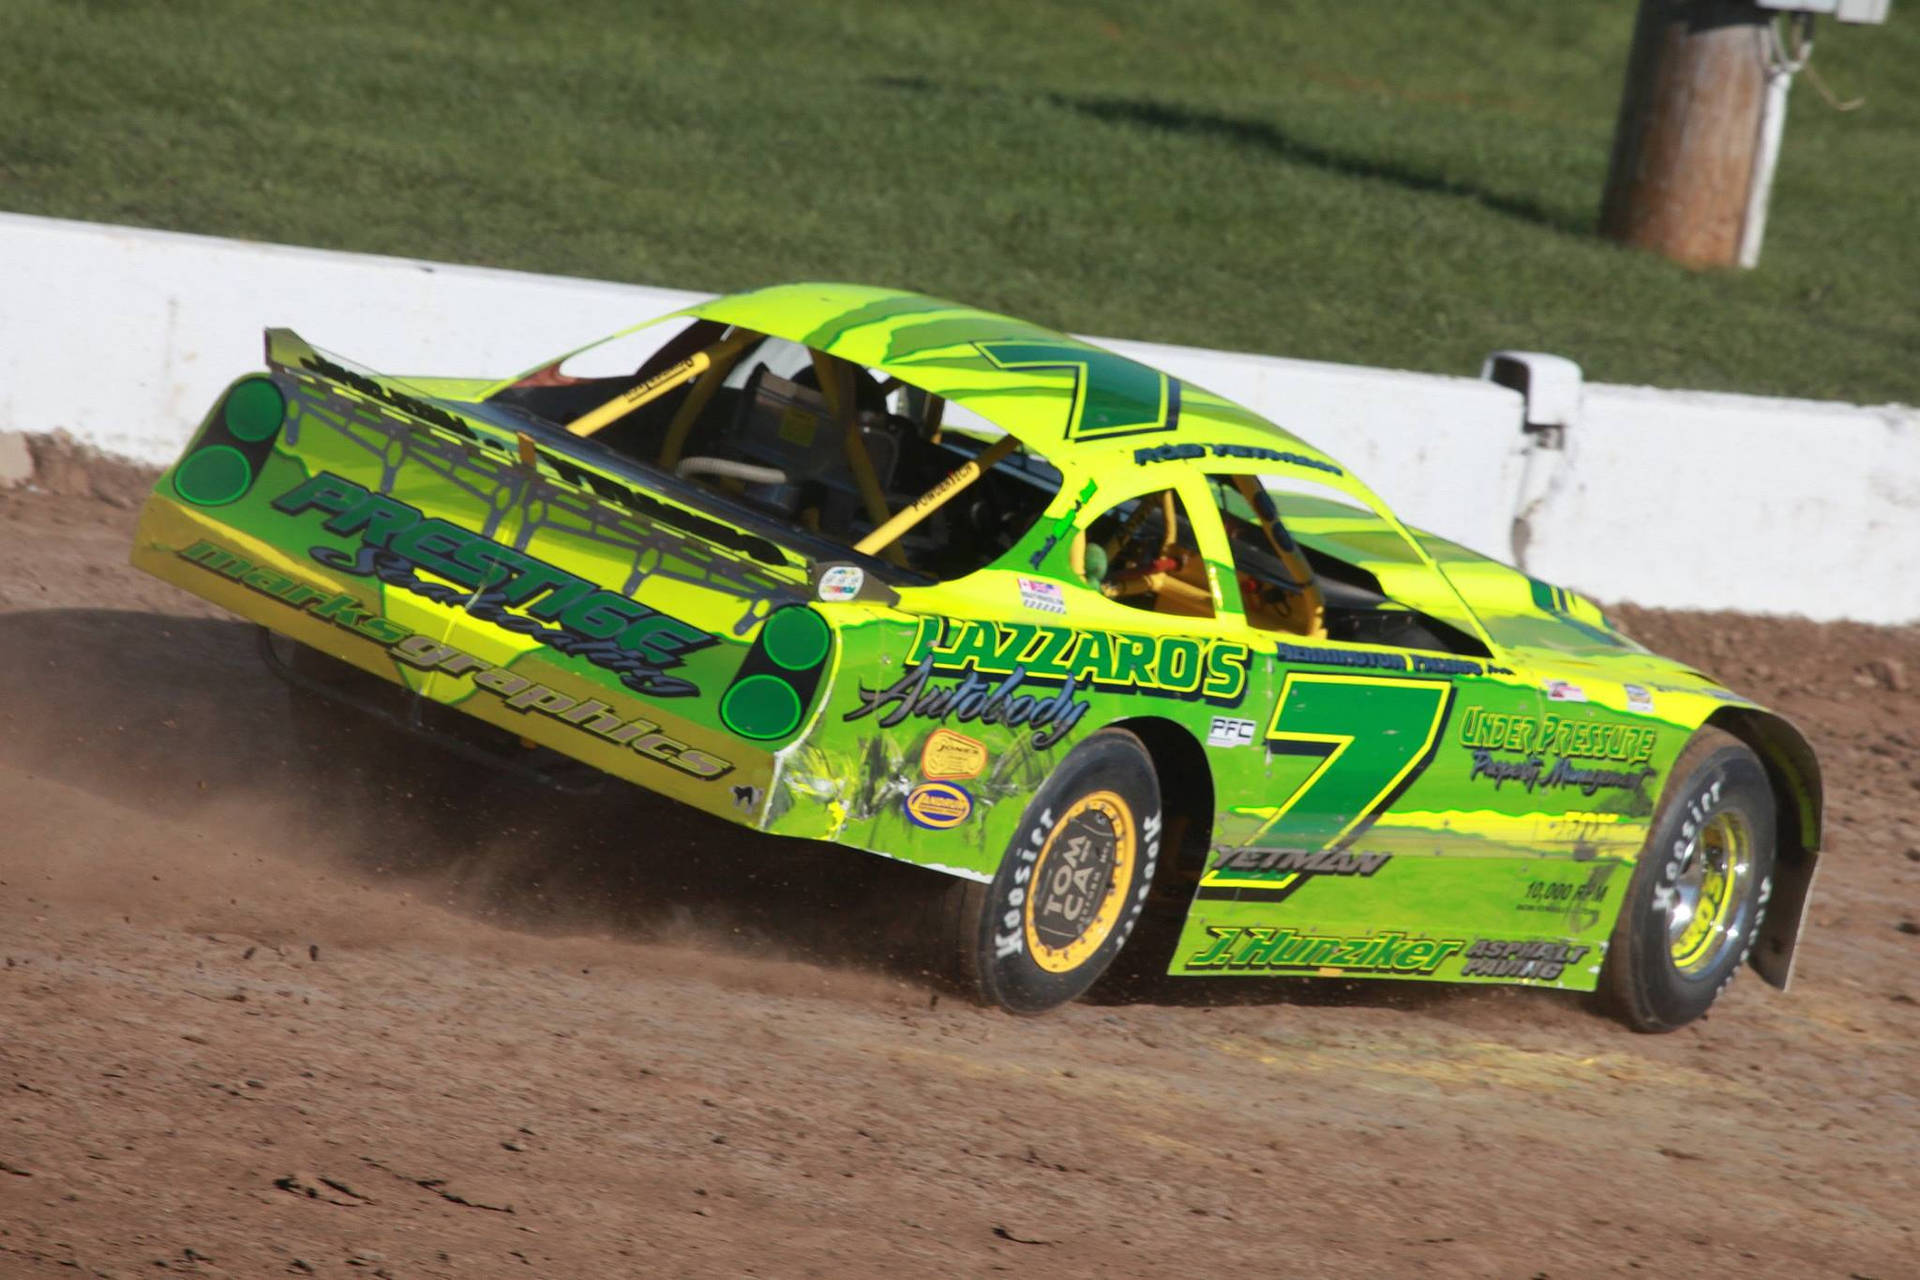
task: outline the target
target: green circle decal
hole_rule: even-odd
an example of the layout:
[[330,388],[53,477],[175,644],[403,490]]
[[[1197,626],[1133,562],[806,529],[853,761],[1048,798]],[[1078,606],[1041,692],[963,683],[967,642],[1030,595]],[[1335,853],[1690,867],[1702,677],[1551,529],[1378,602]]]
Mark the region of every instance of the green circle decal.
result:
[[778,677],[770,674],[758,674],[740,681],[728,690],[721,700],[720,714],[727,727],[744,737],[758,739],[778,738],[794,731],[801,721],[802,709],[798,694]]
[[216,506],[232,502],[244,494],[253,482],[252,468],[243,454],[230,446],[218,445],[197,450],[181,463],[175,474],[174,487],[183,498],[197,505]]
[[281,392],[270,380],[255,378],[240,383],[229,393],[224,410],[225,424],[234,437],[247,442],[258,442],[266,439],[281,426],[285,411],[285,402]]
[[825,658],[829,645],[829,630],[825,621],[817,614],[806,608],[789,608],[773,614],[765,624],[760,639],[765,653],[772,662],[787,670],[803,671],[813,668]]

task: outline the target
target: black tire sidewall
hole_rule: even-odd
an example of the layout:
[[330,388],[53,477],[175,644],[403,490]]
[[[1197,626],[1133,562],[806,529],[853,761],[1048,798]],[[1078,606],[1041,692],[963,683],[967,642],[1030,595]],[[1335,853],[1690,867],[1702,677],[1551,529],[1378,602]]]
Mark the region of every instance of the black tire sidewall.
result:
[[[346,805],[384,804],[444,824],[473,808],[475,767],[428,739],[421,738],[359,706],[297,683],[289,683],[288,725],[304,780]],[[403,718],[409,691],[311,646],[299,644],[288,661],[297,677],[340,692],[345,698],[367,700]],[[498,797],[501,789],[496,782],[486,794]]]
[[[987,886],[973,931],[971,964],[983,998],[1014,1013],[1041,1013],[1079,997],[1093,984],[1121,950],[1142,914],[1158,864],[1162,831],[1161,797],[1150,755],[1135,734],[1109,728],[1092,735],[1073,750],[1036,793],[1023,815],[992,882]],[[1108,937],[1076,968],[1056,974],[1034,962],[1025,945],[1025,906],[1036,863],[1056,821],[1079,797],[1101,790],[1117,793],[1130,809],[1138,831],[1138,847],[1119,915]]]
[[[1676,771],[1641,856],[1609,948],[1607,985],[1619,1010],[1638,1030],[1669,1030],[1702,1016],[1746,963],[1764,918],[1771,891],[1776,842],[1776,805],[1762,764],[1746,746],[1732,741],[1704,753],[1688,750]],[[1668,941],[1670,902],[1682,869],[1681,857],[1701,822],[1726,809],[1743,819],[1751,836],[1753,864],[1731,924],[1740,940],[1697,973],[1683,973],[1673,962]]]

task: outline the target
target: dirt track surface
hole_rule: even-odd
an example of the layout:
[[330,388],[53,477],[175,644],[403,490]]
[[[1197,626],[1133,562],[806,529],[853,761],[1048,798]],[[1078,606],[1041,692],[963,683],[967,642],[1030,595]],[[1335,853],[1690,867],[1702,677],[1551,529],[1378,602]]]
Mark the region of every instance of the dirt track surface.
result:
[[125,567],[139,478],[47,455],[38,491],[0,499],[0,1275],[431,1276],[1199,1276],[1919,1276],[1920,1048],[1920,631],[1620,611],[1648,643],[1705,665],[1796,718],[1820,750],[1829,783],[1829,846],[1794,992],[1782,997],[1746,974],[1704,1024],[1664,1037],[1635,1036],[1568,997],[1533,991],[1146,983],[1032,1021],[964,1004],[879,937],[887,908],[924,892],[918,874],[838,851],[752,838],[645,796],[543,803],[484,779],[449,789],[434,762],[376,737],[384,783],[348,766],[296,774],[283,691],[256,659],[251,629]]

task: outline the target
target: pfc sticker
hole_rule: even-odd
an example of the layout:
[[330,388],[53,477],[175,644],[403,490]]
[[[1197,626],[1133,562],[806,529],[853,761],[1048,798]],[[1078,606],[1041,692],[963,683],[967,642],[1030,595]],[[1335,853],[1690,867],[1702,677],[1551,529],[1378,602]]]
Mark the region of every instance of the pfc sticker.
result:
[[934,830],[947,830],[960,824],[970,816],[973,805],[972,797],[965,789],[948,782],[928,782],[917,787],[906,796],[905,807],[908,818],[918,826]]
[[1018,576],[1017,582],[1022,603],[1025,607],[1044,612],[1065,614],[1066,607],[1061,587],[1058,583],[1047,580]]
[[820,578],[817,590],[818,598],[826,602],[841,602],[855,599],[865,581],[865,573],[862,568],[852,565],[835,565],[825,569]]
[[1254,740],[1256,725],[1250,720],[1216,715],[1211,721],[1206,745],[1217,747],[1237,747],[1251,745]]
[[1624,684],[1623,689],[1625,694],[1627,710],[1642,714],[1652,714],[1654,709],[1653,697],[1650,691],[1643,686],[1632,684]]
[[988,762],[988,751],[983,743],[965,735],[945,728],[936,728],[928,737],[921,754],[921,773],[929,781],[953,781],[973,778],[982,773]]

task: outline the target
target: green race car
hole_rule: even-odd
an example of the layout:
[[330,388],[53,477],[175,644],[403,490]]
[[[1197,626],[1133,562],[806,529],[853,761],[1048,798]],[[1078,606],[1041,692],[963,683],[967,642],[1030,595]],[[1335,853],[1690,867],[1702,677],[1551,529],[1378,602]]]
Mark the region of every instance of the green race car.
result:
[[807,283],[714,299],[507,379],[381,377],[269,330],[266,373],[244,376],[223,394],[145,506],[132,559],[139,567],[258,622],[279,638],[267,651],[302,691],[363,697],[370,683],[422,733],[560,783],[613,775],[761,831],[861,848],[951,876],[946,913],[967,978],[987,1001],[1031,1013],[1076,998],[1104,971],[1148,911],[1175,922],[1174,975],[1375,977],[1595,990],[1635,1028],[1670,1029],[1702,1014],[1744,961],[1784,988],[1816,866],[1822,798],[1814,753],[1786,720],[1622,636],[1589,601],[1403,524],[1341,463],[1245,409],[1165,373],[1048,329],[921,295]]

